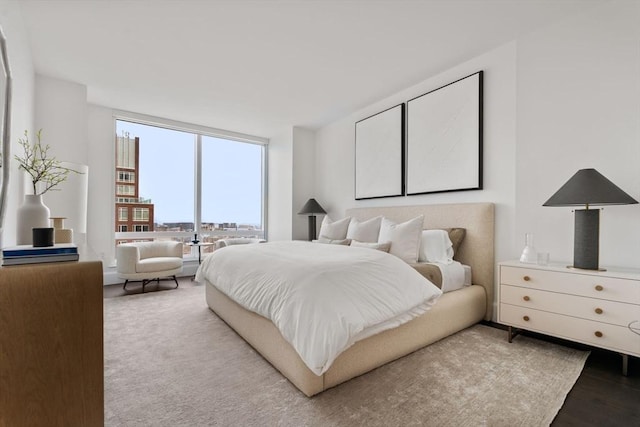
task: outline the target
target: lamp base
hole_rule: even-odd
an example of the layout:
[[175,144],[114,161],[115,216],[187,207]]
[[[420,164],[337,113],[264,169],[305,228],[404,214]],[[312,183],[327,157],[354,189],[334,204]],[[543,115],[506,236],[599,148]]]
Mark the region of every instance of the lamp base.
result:
[[573,268],[589,270],[599,270],[599,217],[600,209],[583,209],[581,210],[575,210],[574,247],[574,257]]
[[314,215],[309,215],[308,220],[308,240],[311,241],[316,239],[316,216]]

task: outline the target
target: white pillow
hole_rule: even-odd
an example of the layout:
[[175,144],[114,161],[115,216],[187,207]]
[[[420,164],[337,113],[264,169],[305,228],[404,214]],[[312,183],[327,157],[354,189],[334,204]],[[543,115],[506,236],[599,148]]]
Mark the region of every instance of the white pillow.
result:
[[385,252],[389,252],[391,246],[391,242],[379,243],[366,242],[362,242],[355,240],[351,240],[350,246],[355,247],[364,247],[379,250]]
[[329,216],[325,216],[322,222],[319,235],[319,238],[322,238],[332,240],[341,240],[346,239],[347,231],[351,218],[347,217],[337,221],[332,222]]
[[377,243],[379,235],[382,220],[382,216],[379,216],[362,222],[354,218],[352,218],[349,224],[346,237],[349,239],[356,240],[359,242],[364,242]]
[[453,246],[448,233],[446,230],[432,229],[434,230],[423,230],[421,234],[421,241],[418,259],[421,262],[439,262],[448,263],[452,260],[454,255]]
[[321,237],[320,238],[316,240],[312,240],[313,243],[333,244],[342,245],[350,245],[351,241],[350,239],[346,239],[336,240],[328,239]]
[[382,219],[378,243],[391,242],[389,253],[397,256],[408,263],[413,263],[417,262],[421,238],[421,232],[423,228],[423,222],[424,216],[421,215],[406,222],[398,224],[386,218]]

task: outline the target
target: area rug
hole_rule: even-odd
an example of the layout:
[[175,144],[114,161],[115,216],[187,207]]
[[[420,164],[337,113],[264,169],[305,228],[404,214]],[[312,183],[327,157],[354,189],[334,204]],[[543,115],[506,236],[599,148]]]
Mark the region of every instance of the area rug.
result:
[[543,426],[551,423],[581,372],[589,353],[519,335],[510,345],[507,341],[505,331],[483,325],[477,325],[311,398],[307,398],[206,307],[203,285],[189,288],[104,299],[105,379],[105,425],[111,426],[376,426]]

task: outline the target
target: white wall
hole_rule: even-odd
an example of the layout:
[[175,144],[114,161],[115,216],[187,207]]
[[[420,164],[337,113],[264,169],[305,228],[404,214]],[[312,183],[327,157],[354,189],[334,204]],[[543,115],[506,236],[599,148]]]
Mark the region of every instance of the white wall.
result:
[[278,134],[271,137],[268,149],[268,237],[268,241],[292,240],[293,206],[293,132],[292,128],[285,128]]
[[86,164],[88,159],[87,100],[87,90],[85,85],[70,82],[36,74],[35,132],[42,128],[42,143],[51,145],[51,154],[61,161]]
[[26,130],[32,131],[34,119],[34,70],[29,41],[21,14],[19,5],[14,2],[6,0],[0,0],[0,24],[7,39],[8,57],[13,79],[12,92],[12,114],[10,126],[11,133],[10,137],[12,144],[10,153],[4,153],[3,166],[9,165],[11,170],[5,210],[6,214],[0,235],[0,246],[11,246],[16,244],[16,212],[18,207],[22,202],[25,189],[23,183],[23,172],[19,171],[13,157],[21,148],[17,142]]
[[87,232],[90,246],[98,257],[102,259],[106,269],[115,265],[114,225],[115,208],[113,204],[114,185],[115,137],[115,125],[112,109],[89,104],[87,113],[88,119],[88,131],[89,139],[88,162],[90,166],[89,183],[89,203]]
[[[571,262],[573,258],[573,214],[571,208],[540,206],[580,168],[594,168],[636,199],[640,200],[640,69],[640,2],[613,1],[518,40],[517,65],[517,153],[516,230],[514,243],[519,249],[524,243],[524,232],[534,232],[536,249],[550,252],[551,260]],[[600,266],[640,266],[640,205],[606,207],[601,213],[600,232]]]
[[[318,131],[316,145],[316,195],[329,215],[335,219],[343,216],[346,209],[354,207],[404,205],[486,201],[496,203],[497,260],[506,258],[514,251],[511,237],[514,230],[515,159],[516,85],[516,43],[509,43],[363,109]],[[484,163],[484,189],[480,191],[469,191],[354,201],[354,123],[364,118],[480,70],[484,70]]]

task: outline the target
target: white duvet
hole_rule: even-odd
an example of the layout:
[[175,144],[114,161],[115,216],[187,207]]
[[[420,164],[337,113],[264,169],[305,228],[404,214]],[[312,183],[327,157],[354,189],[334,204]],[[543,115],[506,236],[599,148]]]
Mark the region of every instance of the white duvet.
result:
[[425,312],[437,301],[442,292],[409,265],[393,255],[367,248],[294,241],[230,246],[216,251],[204,260],[196,274],[196,280],[201,281],[205,278],[218,289],[244,307],[271,320],[297,352],[309,369],[317,375],[323,374],[340,353],[357,341],[380,331],[398,326]]

